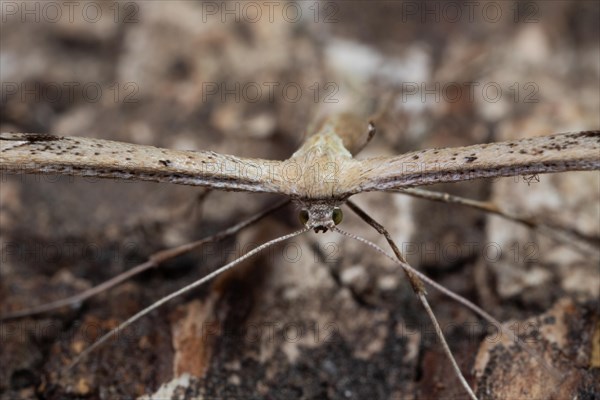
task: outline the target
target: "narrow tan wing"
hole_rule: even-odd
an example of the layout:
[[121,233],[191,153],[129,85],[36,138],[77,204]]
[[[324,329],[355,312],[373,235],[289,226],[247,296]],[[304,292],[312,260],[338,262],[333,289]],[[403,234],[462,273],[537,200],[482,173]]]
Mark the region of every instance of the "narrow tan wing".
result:
[[17,173],[56,174],[118,179],[163,182],[210,187],[223,190],[280,193],[280,189],[277,178],[280,161],[242,158],[205,151],[181,151],[96,139],[77,137],[62,137],[47,135],[15,133],[1,133],[0,138],[0,170],[4,172]]
[[559,172],[574,170],[600,170],[600,131],[585,131],[504,142],[484,144],[457,148],[431,149],[409,153],[394,157],[371,158],[363,161],[360,168],[360,179],[354,182],[354,187],[346,189],[351,193],[357,193],[363,191],[381,191],[446,182],[453,182],[484,178]]

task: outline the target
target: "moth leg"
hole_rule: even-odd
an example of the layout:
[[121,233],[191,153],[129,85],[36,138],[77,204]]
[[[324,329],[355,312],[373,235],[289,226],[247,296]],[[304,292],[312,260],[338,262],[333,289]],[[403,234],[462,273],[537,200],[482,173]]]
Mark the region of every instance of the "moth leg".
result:
[[426,297],[427,292],[422,281],[412,268],[407,268],[408,263],[391,237],[388,231],[380,224],[372,218],[364,211],[351,201],[347,201],[347,205],[360,217],[386,238],[387,241],[400,263],[413,289],[419,300],[425,309],[434,327],[435,332],[441,343],[444,351],[452,365],[454,372],[471,399],[477,400],[476,396],[463,375],[449,347],[436,317],[432,310]]
[[247,227],[257,222],[268,215],[288,204],[291,200],[283,200],[263,211],[258,213],[235,225],[203,239],[173,248],[159,251],[149,256],[147,261],[98,285],[73,296],[32,308],[8,313],[0,315],[0,321],[25,317],[43,313],[67,306],[71,306],[84,301],[102,292],[106,291],[143,272],[152,268],[157,268],[163,263],[169,260],[197,249],[203,245],[210,242],[223,240],[236,234]]
[[566,244],[584,254],[597,257],[600,255],[600,250],[594,245],[593,240],[574,228],[568,228],[560,226],[558,224],[540,220],[534,217],[521,215],[516,214],[503,209],[495,203],[487,201],[479,201],[445,193],[426,190],[418,188],[408,188],[393,190],[395,192],[404,194],[419,198],[451,204],[456,204],[472,208],[502,217],[525,226],[542,234],[558,242]]
[[[396,255],[402,268],[407,274],[411,280],[409,270],[413,276],[417,277],[420,281],[428,284],[469,309],[479,316],[493,325],[505,336],[512,342],[528,353],[533,358],[560,384],[564,382],[567,376],[557,369],[552,366],[537,352],[516,336],[514,332],[504,326],[498,320],[481,308],[462,296],[448,289],[434,281],[405,262],[397,247],[389,234],[385,228],[371,217],[354,203],[350,201],[345,202],[355,213],[378,231],[383,234]],[[336,228],[338,232],[354,238],[366,244],[395,261],[392,257],[375,244],[363,238],[342,231]],[[453,359],[449,349],[442,336],[440,339],[448,356],[452,361]],[[424,294],[420,295],[416,293],[426,309],[428,308]],[[434,318],[433,313],[428,311],[430,318]],[[464,376],[460,381],[465,385]],[[471,394],[470,388],[464,387]],[[454,370],[460,374],[460,370]],[[456,365],[454,361],[452,366]],[[463,375],[459,375],[460,379]],[[436,322],[433,322],[435,327]]]

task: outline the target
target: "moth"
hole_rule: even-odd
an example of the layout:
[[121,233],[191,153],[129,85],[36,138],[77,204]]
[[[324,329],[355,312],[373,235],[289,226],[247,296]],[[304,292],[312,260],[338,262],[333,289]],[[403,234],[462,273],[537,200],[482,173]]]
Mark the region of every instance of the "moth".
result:
[[[489,211],[553,234],[555,230],[496,209],[486,204],[416,188],[437,183],[466,181],[476,179],[600,169],[600,131],[586,131],[456,148],[428,149],[395,156],[360,159],[354,158],[368,143],[376,132],[374,123],[364,121],[350,114],[341,114],[322,120],[300,148],[289,159],[281,161],[244,158],[207,151],[179,151],[89,138],[3,132],[0,136],[0,167],[3,172],[22,174],[56,174],[114,179],[162,182],[205,187],[220,190],[279,194],[294,202],[299,209],[298,216],[303,227],[295,232],[270,240],[195,282],[159,300],[122,323],[79,354],[72,365],[89,356],[91,352],[114,335],[168,301],[201,285],[269,247],[310,231],[317,233],[332,231],[349,237],[383,255],[402,268],[414,291],[429,316],[453,370],[470,398],[477,398],[455,360],[427,299],[427,285],[443,292],[498,328],[503,335],[523,347],[544,368],[559,377],[559,373],[495,319],[470,301],[444,288],[408,264],[399,248],[383,225],[375,220],[350,199],[352,195],[371,191],[398,192],[439,201],[456,202]],[[142,271],[197,248],[209,240],[230,236],[282,205],[278,205],[208,239],[155,254],[149,261],[98,287],[74,297],[42,306],[37,309],[6,313],[1,319],[7,319],[36,314],[81,301]],[[342,230],[339,226],[343,219],[342,205],[346,206],[386,238],[393,254],[361,236]]]

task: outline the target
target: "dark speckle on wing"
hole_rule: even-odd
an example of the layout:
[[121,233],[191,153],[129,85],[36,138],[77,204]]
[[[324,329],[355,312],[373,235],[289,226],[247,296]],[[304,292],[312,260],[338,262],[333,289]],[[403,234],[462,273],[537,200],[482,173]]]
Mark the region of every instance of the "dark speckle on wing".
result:
[[[41,142],[54,141],[62,139],[61,137],[47,134],[33,134],[29,133],[24,135],[24,137],[27,141],[32,142]],[[18,139],[14,139],[12,140],[16,140]]]

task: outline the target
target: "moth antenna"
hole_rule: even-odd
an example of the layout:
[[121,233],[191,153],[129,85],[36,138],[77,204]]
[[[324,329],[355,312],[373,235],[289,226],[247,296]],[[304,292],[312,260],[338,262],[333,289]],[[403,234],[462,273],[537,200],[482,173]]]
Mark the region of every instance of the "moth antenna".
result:
[[228,228],[208,237],[170,249],[162,250],[150,255],[147,261],[96,286],[70,297],[62,299],[36,307],[0,315],[0,321],[25,317],[43,313],[67,306],[71,306],[82,302],[102,292],[106,291],[135,276],[149,269],[158,267],[164,262],[195,250],[209,242],[223,240],[236,234],[247,227],[257,222],[263,218],[290,203],[290,200],[283,200],[268,208]]
[[395,189],[394,192],[408,195],[419,198],[451,204],[456,204],[465,206],[499,216],[508,220],[521,224],[542,234],[554,240],[567,245],[584,254],[596,257],[600,256],[600,249],[596,246],[588,241],[586,235],[576,230],[570,228],[568,229],[552,224],[539,221],[533,218],[515,214],[502,209],[496,204],[492,202],[475,200],[445,193],[426,190],[418,188]]
[[202,278],[162,298],[134,315],[109,332],[104,335],[76,357],[66,369],[69,370],[96,349],[104,343],[109,340],[112,335],[126,328],[134,322],[163,305],[167,302],[211,280],[217,276],[223,273],[245,260],[259,253],[265,249],[271,246],[307,232],[310,228],[304,228],[294,232],[271,240],[248,252],[227,264],[214,271]]
[[[402,266],[409,277],[415,276],[441,292],[469,309],[496,327],[507,337],[534,358],[556,379],[561,383],[566,377],[555,368],[551,366],[534,350],[521,340],[511,331],[504,327],[502,323],[496,319],[484,310],[460,295],[446,288],[425,275],[408,264],[400,252],[387,230],[353,202],[348,200],[346,203],[353,211],[385,237],[389,244],[400,261],[400,265]],[[395,262],[399,262],[374,243],[357,235],[349,234],[352,237],[370,246]]]
[[394,262],[400,265],[408,276],[418,298],[421,302],[427,313],[433,325],[437,336],[441,342],[443,349],[451,363],[454,371],[459,380],[471,399],[476,400],[478,399],[469,385],[461,371],[446,341],[438,321],[426,298],[426,293],[421,284],[411,272],[406,263],[400,260],[396,260],[377,245],[361,237],[334,227],[333,229],[339,233],[354,239],[371,247],[390,258]]

